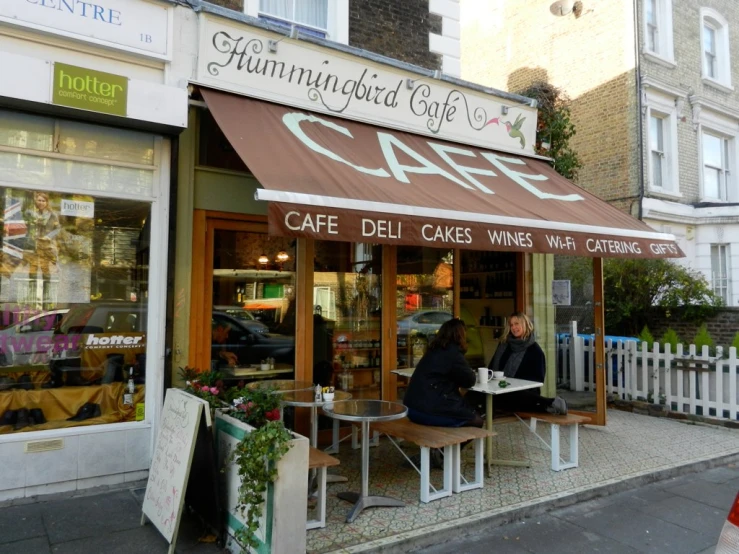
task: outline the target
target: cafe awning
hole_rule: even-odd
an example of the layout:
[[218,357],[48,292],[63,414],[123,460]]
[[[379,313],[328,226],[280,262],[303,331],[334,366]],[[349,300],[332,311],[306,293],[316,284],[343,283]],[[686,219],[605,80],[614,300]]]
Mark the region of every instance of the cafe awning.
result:
[[257,199],[269,201],[269,233],[318,239],[485,250],[518,251],[600,257],[668,258],[684,256],[672,235],[655,232],[649,226],[601,200],[559,175],[545,161],[459,144],[201,88],[205,102],[225,136],[263,187],[257,191]]

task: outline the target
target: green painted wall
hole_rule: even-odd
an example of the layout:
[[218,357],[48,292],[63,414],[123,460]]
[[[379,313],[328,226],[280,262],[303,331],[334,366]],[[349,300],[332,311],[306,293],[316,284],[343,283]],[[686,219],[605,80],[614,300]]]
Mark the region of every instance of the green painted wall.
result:
[[259,186],[258,182],[254,177],[234,172],[202,167],[197,167],[194,173],[194,208],[199,209],[249,214],[266,215],[268,202],[254,200],[254,193]]
[[554,274],[554,257],[550,254],[532,254],[533,309],[534,324],[537,341],[545,353],[547,368],[545,382],[540,393],[545,397],[556,397],[556,356],[555,333],[555,308],[552,302],[551,284]]

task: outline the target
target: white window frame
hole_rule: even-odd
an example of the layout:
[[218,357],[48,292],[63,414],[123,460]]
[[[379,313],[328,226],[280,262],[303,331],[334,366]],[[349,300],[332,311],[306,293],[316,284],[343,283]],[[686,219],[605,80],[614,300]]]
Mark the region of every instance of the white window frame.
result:
[[672,0],[654,0],[656,11],[656,23],[657,41],[656,48],[652,49],[649,42],[650,30],[647,14],[648,1],[643,2],[643,52],[645,56],[658,63],[671,67],[675,67],[674,52],[673,25],[672,12]]
[[[680,197],[678,154],[676,97],[651,89],[646,94],[647,111],[645,120],[646,134],[646,142],[648,154],[647,167],[647,180],[650,192]],[[654,170],[652,156],[651,117],[657,117],[662,120],[663,142],[662,186],[657,186],[653,180]]]
[[[349,41],[349,0],[327,0],[328,7],[327,28],[323,30],[326,34],[325,38],[334,42],[348,45]],[[244,9],[244,13],[256,18],[260,16],[260,0],[245,0]],[[299,23],[296,28],[302,27],[306,28],[310,27]]]
[[[718,12],[710,8],[703,7],[700,12],[700,45],[702,78],[704,83],[724,90],[733,91],[731,76],[729,29],[728,21]],[[704,47],[706,26],[710,28],[715,32],[715,43],[716,49],[715,56],[716,76],[709,75]]]
[[[710,244],[711,281],[713,292],[723,299],[724,305],[731,306],[731,301],[732,297],[731,292],[730,257],[729,244]],[[716,258],[719,263],[718,269],[714,262]],[[716,256],[714,258],[714,252],[716,252]]]
[[[736,148],[736,142],[735,137],[715,130],[711,128],[702,127],[700,137],[700,173],[702,197],[704,201],[721,202],[727,202],[734,201],[737,197],[737,185],[735,176],[736,158],[735,152]],[[704,168],[707,166],[703,158],[704,147],[703,149],[705,135],[709,135],[713,137],[718,138],[722,141],[722,162],[721,167],[709,166],[714,169],[718,169],[721,173],[722,177],[722,184],[720,188],[718,197],[707,195],[704,174]]]

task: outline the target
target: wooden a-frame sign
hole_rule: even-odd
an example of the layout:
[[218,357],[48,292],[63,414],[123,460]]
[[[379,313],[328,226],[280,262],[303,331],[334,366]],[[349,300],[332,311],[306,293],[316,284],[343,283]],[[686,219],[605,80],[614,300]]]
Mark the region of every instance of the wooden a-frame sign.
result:
[[174,554],[190,471],[200,425],[211,426],[209,405],[206,401],[177,389],[167,389],[155,448],[153,454],[142,509],[142,525],[148,520],[157,528],[170,545],[168,554]]

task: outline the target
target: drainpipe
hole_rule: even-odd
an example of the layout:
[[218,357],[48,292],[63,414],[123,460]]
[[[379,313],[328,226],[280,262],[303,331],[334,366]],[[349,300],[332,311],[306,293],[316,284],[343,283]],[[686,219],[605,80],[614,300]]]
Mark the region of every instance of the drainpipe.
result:
[[641,84],[640,51],[639,36],[641,28],[640,25],[639,6],[640,0],[633,0],[634,18],[635,29],[634,36],[635,58],[635,88],[637,100],[637,126],[638,166],[638,210],[637,217],[641,221],[643,216],[644,182],[644,163],[643,140],[643,106]]

